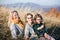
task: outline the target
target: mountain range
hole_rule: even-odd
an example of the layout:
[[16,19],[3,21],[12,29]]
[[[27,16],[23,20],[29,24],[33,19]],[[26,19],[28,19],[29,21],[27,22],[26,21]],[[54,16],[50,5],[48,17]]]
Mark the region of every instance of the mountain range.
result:
[[60,10],[60,6],[43,6],[38,4],[32,3],[17,3],[13,4],[9,4],[1,5],[0,6],[4,6],[8,8],[17,8],[15,7],[19,8],[23,8],[24,9],[25,8],[29,8],[33,10],[36,10],[34,9],[40,10],[40,8],[43,8],[44,11],[48,11],[50,8],[54,8],[58,9],[59,12]]

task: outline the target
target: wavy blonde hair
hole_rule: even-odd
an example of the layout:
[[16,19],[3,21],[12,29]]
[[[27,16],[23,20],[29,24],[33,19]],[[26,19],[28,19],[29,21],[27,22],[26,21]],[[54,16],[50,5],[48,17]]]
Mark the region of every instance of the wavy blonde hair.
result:
[[10,26],[11,22],[12,15],[10,11],[9,15],[8,19],[9,17],[8,22],[8,26]]
[[8,26],[10,26],[12,22],[11,19],[12,21],[12,16],[13,14],[12,13],[16,12],[18,16],[19,20],[18,23],[19,21],[18,25],[19,23],[24,29],[24,24],[21,20],[19,16],[17,11],[15,10],[11,12],[10,13],[9,15]]

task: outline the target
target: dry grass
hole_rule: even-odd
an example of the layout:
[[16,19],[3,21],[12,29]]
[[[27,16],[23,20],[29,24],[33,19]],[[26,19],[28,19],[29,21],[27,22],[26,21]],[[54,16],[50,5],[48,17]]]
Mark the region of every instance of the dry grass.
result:
[[[27,9],[22,10],[24,9],[18,9],[16,8],[15,10],[17,10],[22,21],[25,22],[24,19],[25,21],[24,17],[26,13],[32,13],[34,16],[37,12],[41,14],[44,20],[46,27],[49,28],[55,27],[55,25],[58,27],[60,27],[60,16],[59,11],[57,14],[56,11],[53,10],[49,12],[45,12],[42,10],[39,11],[35,10],[32,12]],[[4,7],[0,7],[0,39],[3,40],[11,40],[11,38],[10,34],[11,36],[10,31],[7,25],[9,13],[14,10],[15,9],[12,9],[6,8]],[[56,10],[56,9],[55,8],[55,10]],[[52,30],[51,29],[51,31],[52,31]],[[51,32],[50,31],[50,33],[51,33]],[[59,33],[59,35],[60,35],[60,34]]]

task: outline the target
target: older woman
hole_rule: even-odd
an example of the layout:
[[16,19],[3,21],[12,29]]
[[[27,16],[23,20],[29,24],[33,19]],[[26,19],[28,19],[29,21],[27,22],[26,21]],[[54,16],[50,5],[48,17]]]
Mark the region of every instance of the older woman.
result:
[[25,26],[25,40],[36,40],[35,35],[35,33],[33,29],[33,15],[31,13],[27,13],[25,19],[26,23]]

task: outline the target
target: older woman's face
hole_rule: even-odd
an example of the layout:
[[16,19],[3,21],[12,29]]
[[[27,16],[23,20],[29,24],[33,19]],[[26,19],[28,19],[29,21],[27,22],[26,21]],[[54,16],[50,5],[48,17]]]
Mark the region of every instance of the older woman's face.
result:
[[36,18],[36,23],[40,24],[41,20],[41,18],[39,17]]
[[18,16],[16,12],[15,11],[12,15],[13,19],[18,19]]
[[30,15],[28,15],[26,20],[28,20],[26,21],[32,23],[33,17]]

